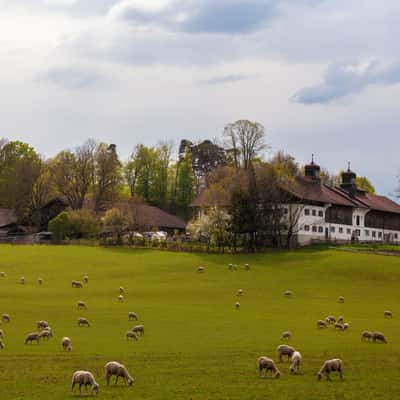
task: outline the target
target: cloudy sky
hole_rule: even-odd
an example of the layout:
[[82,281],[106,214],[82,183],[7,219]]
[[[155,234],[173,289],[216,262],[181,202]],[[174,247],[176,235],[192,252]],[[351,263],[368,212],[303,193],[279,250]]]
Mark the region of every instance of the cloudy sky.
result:
[[224,125],[238,119],[256,120],[264,124],[272,150],[284,150],[292,154],[302,163],[308,161],[313,152],[321,165],[332,171],[339,171],[351,160],[353,169],[360,174],[369,176],[382,194],[393,194],[400,171],[400,54],[398,40],[400,36],[400,2],[395,0],[68,0],[0,0],[0,136],[27,141],[43,154],[49,156],[64,148],[74,147],[90,137],[117,144],[123,157],[127,156],[136,143],[155,144],[161,140],[220,138]]

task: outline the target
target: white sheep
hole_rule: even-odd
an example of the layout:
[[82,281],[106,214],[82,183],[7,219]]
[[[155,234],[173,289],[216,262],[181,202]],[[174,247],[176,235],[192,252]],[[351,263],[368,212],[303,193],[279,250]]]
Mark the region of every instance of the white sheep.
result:
[[284,296],[289,297],[291,297],[293,294],[294,293],[290,290],[286,290],[284,293]]
[[84,326],[90,327],[89,321],[85,318],[82,317],[78,319],[78,325],[79,327]]
[[237,292],[237,296],[242,296],[243,294],[243,289],[239,289]]
[[127,341],[128,340],[133,340],[137,341],[138,339],[138,335],[134,332],[132,331],[128,331],[126,334]]
[[203,266],[199,266],[197,269],[198,274],[199,273],[201,273],[205,272],[205,268]]
[[124,296],[120,294],[118,297],[118,300],[121,304],[124,300]]
[[91,386],[92,391],[97,394],[98,394],[99,390],[99,386],[94,377],[92,373],[88,371],[75,371],[72,378],[71,390],[73,391],[76,384],[79,384],[79,392],[81,395],[81,387],[85,385],[85,390],[87,390],[87,386]]
[[25,283],[25,278],[23,277],[20,278],[20,282],[23,286]]
[[0,272],[0,277],[2,277],[2,278],[6,276],[5,272]]
[[138,320],[138,315],[134,312],[128,312],[128,319],[129,321],[134,320]]
[[283,332],[280,338],[280,340],[287,340],[291,339],[292,335],[293,334],[289,331],[284,331],[286,332]]
[[40,338],[46,338],[48,340],[52,337],[52,333],[51,331],[46,329],[47,330],[43,330],[40,334]]
[[83,278],[85,284],[88,284],[89,279],[88,275],[85,275]]
[[343,316],[339,316],[337,320],[338,323],[343,324],[344,322],[344,317]]
[[49,325],[47,321],[41,320],[42,321],[38,321],[36,325],[38,329],[44,329],[48,327],[49,327]]
[[292,356],[291,359],[292,363],[290,367],[290,370],[291,374],[295,374],[294,373],[299,371],[299,369],[302,359],[301,353],[297,351],[295,351]]
[[343,296],[339,296],[338,300],[340,304],[341,303],[344,303],[345,300]]
[[123,287],[119,287],[119,291],[120,295],[124,294],[125,292]]
[[132,328],[132,332],[133,332],[141,336],[145,335],[144,334],[144,325],[137,325]]
[[68,337],[63,337],[61,342],[63,350],[68,352],[72,351],[72,340]]
[[343,379],[343,364],[342,360],[338,359],[331,359],[333,360],[329,360],[325,361],[323,365],[317,374],[318,380],[321,380],[324,373],[326,376],[327,380],[331,380],[330,377],[330,373],[333,372],[338,372],[341,379],[342,381]]
[[77,302],[77,308],[80,309],[84,309],[86,310],[87,309],[87,305],[83,300],[82,302],[81,300]]
[[342,331],[344,330],[344,325],[337,322],[334,324],[334,328],[339,330]]
[[240,308],[240,302],[236,302],[235,305],[235,307],[238,311]]
[[41,333],[35,332],[27,335],[25,339],[25,344],[29,344],[28,343],[32,344],[33,340],[34,342],[35,340],[38,345],[41,337],[40,334]]
[[281,374],[279,370],[276,366],[273,360],[265,356],[262,356],[258,358],[258,362],[259,372],[260,377],[265,376],[267,375],[268,371],[275,375],[275,378],[279,378]]
[[43,279],[39,277],[38,280],[39,287],[40,285],[41,287],[43,283]]
[[116,376],[115,384],[117,384],[119,376],[120,377],[122,377],[127,385],[130,386],[132,385],[134,380],[133,379],[124,365],[120,363],[115,361],[112,361],[107,363],[104,367],[105,369],[107,386],[109,385],[111,376]]
[[326,321],[320,320],[318,320],[317,323],[317,327],[323,329],[321,328],[326,328],[328,327]]
[[393,316],[392,312],[389,310],[385,310],[384,313],[384,317],[387,318],[392,318]]
[[328,316],[327,318],[326,316],[326,321],[328,324],[328,325],[336,323],[336,318],[333,316]]
[[379,332],[373,332],[371,337],[373,342],[375,343],[377,342],[381,342],[386,344],[387,342],[387,341],[383,333]]
[[73,288],[83,288],[83,286],[82,282],[78,281],[72,281],[71,285],[72,285]]
[[244,266],[245,270],[250,270],[250,268],[249,264],[245,264]]
[[372,337],[372,332],[368,331],[363,331],[361,335],[361,341],[371,341]]
[[2,314],[1,319],[3,322],[7,322],[8,323],[10,322],[10,318],[9,314]]
[[279,345],[276,350],[278,353],[280,363],[281,362],[283,362],[282,358],[283,356],[287,356],[288,360],[291,358],[296,350],[292,347],[287,345]]
[[349,322],[348,324],[347,322],[343,324],[343,330],[348,330],[350,325],[349,326]]

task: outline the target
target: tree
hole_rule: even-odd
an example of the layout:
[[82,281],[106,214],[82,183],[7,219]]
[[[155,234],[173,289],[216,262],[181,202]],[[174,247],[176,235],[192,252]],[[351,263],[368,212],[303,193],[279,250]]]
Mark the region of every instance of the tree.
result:
[[68,237],[70,229],[69,224],[69,217],[67,212],[62,212],[59,214],[49,222],[48,227],[49,231],[53,233],[53,238],[57,240],[63,240],[67,238],[65,237]]
[[372,194],[376,194],[376,192],[375,188],[367,177],[357,177],[356,180],[357,187],[366,191],[367,193]]
[[122,236],[124,232],[125,226],[125,216],[124,211],[117,207],[115,207],[108,210],[103,218],[103,223],[106,229],[110,231],[114,236],[118,244],[122,242]]
[[246,120],[238,120],[236,122],[226,125],[224,129],[224,135],[228,149],[232,155],[233,159],[234,165],[237,168],[241,167],[247,170],[251,167],[252,161],[259,156],[262,151],[266,149],[267,146],[265,142],[265,128],[259,123]]
[[183,218],[188,219],[190,212],[190,205],[194,197],[194,184],[195,180],[192,169],[192,163],[191,156],[190,152],[187,152],[184,158],[180,161],[178,165],[177,188],[177,194],[176,201],[178,209],[178,212]]

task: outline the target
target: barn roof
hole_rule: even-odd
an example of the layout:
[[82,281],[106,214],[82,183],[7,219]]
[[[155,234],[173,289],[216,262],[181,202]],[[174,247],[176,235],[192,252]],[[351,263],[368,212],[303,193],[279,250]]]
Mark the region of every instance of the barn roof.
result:
[[14,223],[17,221],[17,218],[13,210],[5,208],[0,208],[0,228],[3,227],[5,227]]
[[180,218],[165,211],[157,207],[144,204],[137,204],[137,214],[138,224],[143,226],[164,228],[177,229],[186,229],[186,222]]

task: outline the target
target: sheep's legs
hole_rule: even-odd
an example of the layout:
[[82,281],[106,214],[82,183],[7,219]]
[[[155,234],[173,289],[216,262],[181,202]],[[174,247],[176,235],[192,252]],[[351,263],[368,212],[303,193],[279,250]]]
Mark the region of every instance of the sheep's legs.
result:
[[342,381],[343,379],[343,377],[342,372],[343,371],[339,370],[339,374]]

